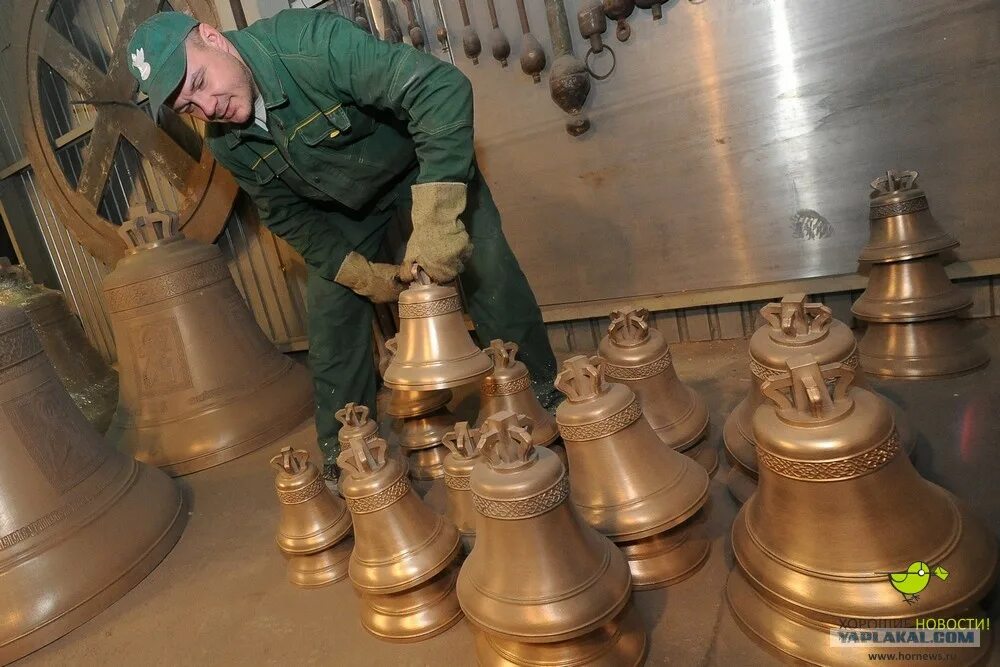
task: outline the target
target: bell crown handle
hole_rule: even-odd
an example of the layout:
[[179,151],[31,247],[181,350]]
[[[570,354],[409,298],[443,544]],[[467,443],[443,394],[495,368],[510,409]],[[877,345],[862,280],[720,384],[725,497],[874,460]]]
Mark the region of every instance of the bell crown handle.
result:
[[485,349],[485,353],[490,356],[493,360],[495,368],[510,368],[516,362],[516,355],[519,349],[518,345],[513,342],[505,342],[500,339],[493,339],[490,343],[489,347]]
[[471,459],[480,456],[480,430],[469,426],[468,422],[462,421],[456,423],[453,431],[447,433],[441,442],[457,457],[463,459]]
[[494,470],[503,471],[517,470],[533,464],[538,459],[525,416],[508,411],[500,411],[488,417],[480,432],[480,445],[481,455]]
[[604,380],[604,367],[605,361],[599,356],[589,357],[578,355],[564,361],[563,365],[564,370],[558,374],[554,384],[569,400],[576,402],[588,400],[597,396],[607,389]]
[[899,191],[915,189],[918,176],[918,172],[910,170],[906,171],[898,172],[894,170],[887,170],[884,176],[880,176],[871,182],[872,194],[873,197],[890,194]]
[[817,334],[827,331],[832,321],[832,310],[821,303],[808,303],[806,294],[800,293],[785,295],[780,302],[773,302],[766,305],[760,310],[760,314],[768,323],[774,331],[780,331],[790,337],[811,334]]
[[386,441],[381,438],[375,438],[370,442],[366,442],[362,436],[355,435],[350,438],[348,447],[343,450],[337,458],[337,464],[343,469],[348,471],[356,478],[365,478],[384,468],[387,462],[387,453],[388,447]]
[[271,459],[269,462],[279,470],[291,475],[301,474],[309,465],[309,455],[307,451],[301,449],[297,450],[290,447],[285,447],[280,450],[280,453]]
[[854,371],[840,363],[834,363],[820,366],[811,353],[790,357],[787,362],[788,373],[765,383],[761,389],[765,397],[771,401],[783,412],[794,412],[801,416],[820,419],[834,414],[836,406],[850,400],[848,392],[855,378]]
[[422,286],[428,286],[434,284],[434,282],[422,267],[418,263],[414,262],[410,268],[410,272],[414,279],[412,283]]
[[608,329],[608,335],[614,343],[624,346],[634,346],[647,340],[650,335],[648,319],[650,314],[648,309],[640,308],[627,311],[617,310],[612,311],[610,315],[611,320]]
[[155,211],[150,202],[129,207],[129,219],[122,223],[117,232],[124,241],[129,250],[134,250],[166,240],[182,236],[179,230],[177,214],[171,211]]
[[349,402],[344,407],[335,413],[335,417],[343,426],[358,427],[368,424],[370,411],[367,406]]

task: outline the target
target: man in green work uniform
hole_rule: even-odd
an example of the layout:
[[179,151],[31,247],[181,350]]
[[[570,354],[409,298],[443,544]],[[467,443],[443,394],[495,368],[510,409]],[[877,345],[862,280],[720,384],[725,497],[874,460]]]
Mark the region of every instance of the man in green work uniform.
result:
[[[467,304],[481,343],[496,338],[518,342],[543,406],[553,407],[555,363],[535,298],[502,233],[499,214],[474,159],[472,90],[467,78],[454,67],[407,45],[378,41],[341,16],[325,11],[287,10],[242,30],[223,33],[178,12],[161,12],[137,27],[128,48],[129,67],[157,114],[161,104],[212,123],[208,144],[217,160],[231,171],[256,204],[262,223],[301,253],[308,267],[309,356],[315,384],[318,438],[329,466],[338,454],[335,411],[351,400],[375,408],[376,386],[371,334],[372,302],[393,302],[412,277],[409,269],[415,261],[437,282],[448,282],[461,273]],[[411,214],[413,231],[400,266],[373,262],[389,222],[397,214]]]

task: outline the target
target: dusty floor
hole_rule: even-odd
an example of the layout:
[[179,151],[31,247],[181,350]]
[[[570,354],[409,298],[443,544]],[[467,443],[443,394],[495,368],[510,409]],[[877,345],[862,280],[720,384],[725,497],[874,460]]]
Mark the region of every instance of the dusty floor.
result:
[[[286,582],[284,562],[273,542],[278,509],[268,460],[283,444],[314,448],[313,426],[307,423],[283,441],[228,464],[180,479],[190,503],[189,523],[178,545],[152,574],[120,601],[77,630],[17,663],[24,666],[43,665],[103,666],[198,665],[475,665],[472,637],[464,621],[439,637],[414,645],[385,644],[364,633],[357,619],[355,598],[347,580],[320,590],[299,590]],[[976,325],[995,360],[988,368],[962,378],[913,382],[876,382],[875,386],[905,408],[920,433],[916,466],[926,477],[964,498],[1000,534],[1000,496],[996,492],[1000,419],[1000,325]],[[736,627],[722,596],[725,581],[732,564],[728,530],[738,508],[724,487],[729,465],[723,460],[713,480],[706,527],[713,541],[710,560],[695,576],[669,589],[635,594],[634,598],[651,636],[650,665],[781,665],[778,659],[760,649]],[[712,444],[721,448],[720,433],[725,417],[749,388],[745,340],[674,345],[672,350],[679,375],[708,398],[712,414]],[[994,619],[1000,606],[995,594],[989,605]],[[995,650],[990,664],[1000,664]]]

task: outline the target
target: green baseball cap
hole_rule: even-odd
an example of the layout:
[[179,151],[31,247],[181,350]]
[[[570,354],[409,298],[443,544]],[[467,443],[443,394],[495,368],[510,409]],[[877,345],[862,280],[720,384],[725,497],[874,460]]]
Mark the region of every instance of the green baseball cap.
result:
[[182,84],[187,67],[184,43],[187,36],[199,23],[195,18],[179,12],[167,11],[155,14],[144,21],[137,27],[128,45],[129,70],[139,83],[139,89],[149,96],[154,118],[159,118],[161,104]]

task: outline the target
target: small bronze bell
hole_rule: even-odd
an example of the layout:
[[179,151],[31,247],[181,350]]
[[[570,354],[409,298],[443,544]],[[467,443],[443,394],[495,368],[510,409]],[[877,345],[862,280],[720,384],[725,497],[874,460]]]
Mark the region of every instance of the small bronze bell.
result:
[[622,548],[629,561],[634,589],[646,589],[670,585],[694,573],[707,557],[710,543],[701,535],[658,537],[666,531],[681,533],[690,527],[682,525],[695,515],[708,499],[709,478],[706,471],[692,459],[664,446],[645,419],[636,395],[626,385],[604,382],[603,359],[577,356],[564,362],[564,370],[557,377],[555,386],[569,398],[559,406],[556,416],[570,462],[571,497],[574,504],[587,522]]
[[350,546],[341,549],[336,553],[325,553],[347,538],[351,530],[351,516],[344,502],[327,487],[318,468],[310,462],[307,451],[286,447],[270,461],[278,470],[275,480],[275,489],[282,509],[276,539],[279,549],[290,557],[288,569],[289,580],[298,585],[313,587],[335,582],[346,577],[348,564],[344,553],[350,554]]
[[[823,304],[809,302],[805,293],[787,294],[781,301],[767,304],[759,312],[765,323],[750,337],[749,352],[752,383],[747,395],[727,418],[723,432],[723,439],[732,464],[727,482],[731,493],[739,502],[744,502],[756,488],[758,466],[752,427],[753,413],[765,401],[760,387],[768,380],[783,374],[789,358],[804,353],[812,354],[820,364],[841,363],[851,369],[859,369],[858,345],[853,333],[847,325],[833,318],[831,309]],[[889,401],[895,413],[897,425],[906,453],[912,452],[915,442],[915,435],[901,409]],[[866,386],[864,375],[859,372],[854,381],[856,386]]]
[[123,224],[120,231],[130,249],[104,281],[103,290],[117,346],[120,372],[120,401],[106,437],[124,451],[175,476],[187,474],[229,461],[271,443],[302,423],[314,410],[310,373],[278,351],[262,332],[247,309],[218,247],[187,239],[176,231],[176,216],[159,213],[139,213],[137,218]]
[[631,603],[612,621],[578,638],[559,642],[530,644],[510,641],[474,629],[476,649],[480,667],[639,667],[645,663],[648,647],[648,638],[640,617]]
[[118,375],[93,347],[87,338],[77,317],[70,312],[62,293],[34,283],[27,269],[19,265],[12,265],[7,258],[0,257],[0,305],[19,307],[24,310],[61,382],[90,423],[102,434],[107,430],[118,403]]
[[354,437],[358,436],[367,442],[371,442],[379,436],[379,430],[378,423],[370,418],[370,409],[366,406],[350,402],[336,412],[334,416],[341,424],[341,428],[338,434],[338,442],[342,449],[346,449]]
[[506,410],[514,413],[526,415],[532,422],[532,440],[535,446],[548,446],[558,438],[558,428],[554,418],[540,404],[532,389],[531,377],[524,363],[515,359],[518,347],[515,343],[494,339],[485,351],[493,359],[493,371],[483,379],[480,388],[480,398],[479,421],[481,425],[492,414]]
[[[501,412],[488,419],[482,433],[482,461],[473,468],[471,479],[472,499],[478,515],[476,545],[462,567],[457,586],[459,600],[468,619],[493,639],[510,644],[517,655],[511,661],[521,665],[517,657],[531,645],[581,638],[614,620],[630,600],[631,581],[627,562],[614,544],[587,525],[568,500],[570,483],[560,459],[548,449],[533,447],[529,433],[511,412]],[[479,651],[481,663],[488,664],[490,657]]]
[[165,474],[110,447],[86,420],[59,381],[24,313],[16,308],[0,307],[0,476],[0,662],[6,665],[66,634],[111,605],[150,573],[174,546],[183,530],[186,514],[180,490]]
[[444,462],[445,474],[444,478],[447,491],[446,514],[459,529],[466,552],[470,552],[475,542],[476,516],[471,490],[471,473],[476,463],[480,461],[480,433],[478,429],[470,428],[466,421],[456,423],[454,430],[445,436],[444,443],[449,452]]
[[[744,630],[766,644],[810,664],[851,665],[865,663],[870,646],[835,645],[830,636],[844,619],[892,620],[891,628],[912,626],[916,618],[967,615],[992,587],[996,577],[997,545],[995,537],[949,492],[921,478],[902,451],[891,408],[875,393],[853,386],[854,371],[838,363],[820,367],[809,354],[788,359],[788,372],[762,385],[768,401],[754,412],[753,425],[761,463],[759,489],[743,506],[733,525],[732,540],[736,564],[727,584],[728,602]],[[904,572],[917,560],[950,572],[946,585],[934,580],[915,598],[896,589],[889,574]],[[963,648],[951,664],[973,664],[988,651],[988,641],[978,648]],[[927,654],[941,649],[906,647],[913,654]]]
[[957,246],[958,241],[941,230],[929,210],[928,202],[924,191],[916,186],[917,172],[907,171],[900,173],[890,171],[871,182],[870,209],[871,230],[869,243],[862,249],[859,260],[863,262],[890,262],[932,255]]
[[[667,343],[660,332],[648,324],[649,312],[646,308],[628,311],[613,311],[607,334],[600,341],[598,353],[605,362],[605,374],[611,380],[628,386],[638,397],[645,417],[662,442],[679,451],[687,451],[704,439],[709,427],[709,416],[705,402],[696,392],[682,383],[676,374]],[[713,456],[706,467],[711,474],[717,465],[717,453],[710,451]]]
[[966,331],[967,323],[953,317],[941,319],[909,323],[869,323],[858,345],[862,365],[867,372],[877,376],[905,379],[915,379],[956,375],[974,370],[988,363],[990,358],[986,351],[970,340]]
[[398,424],[398,445],[408,460],[410,476],[414,479],[428,481],[444,478],[444,460],[448,453],[442,441],[453,428],[458,418],[446,407],[441,407],[430,414],[411,417],[403,420]]
[[951,283],[938,256],[928,256],[915,259],[888,263],[872,264],[870,271],[867,288],[852,307],[852,311],[858,318],[871,322],[911,322],[938,319],[957,314],[972,305],[971,296]]
[[413,491],[407,478],[405,466],[399,459],[387,456],[387,443],[379,437],[369,443],[356,434],[337,459],[343,471],[339,485],[354,519],[355,546],[350,560],[349,575],[362,600],[361,619],[365,628],[380,638],[395,641],[416,641],[443,632],[462,617],[454,595],[453,579],[443,573],[456,563],[460,552],[459,534],[453,523],[431,510]]
[[385,343],[393,357],[384,375],[384,382],[390,389],[425,391],[454,387],[475,382],[491,370],[492,365],[488,356],[474,344],[463,319],[460,298],[454,285],[434,285],[422,270],[417,270],[418,278],[399,297],[400,329],[398,335]]

